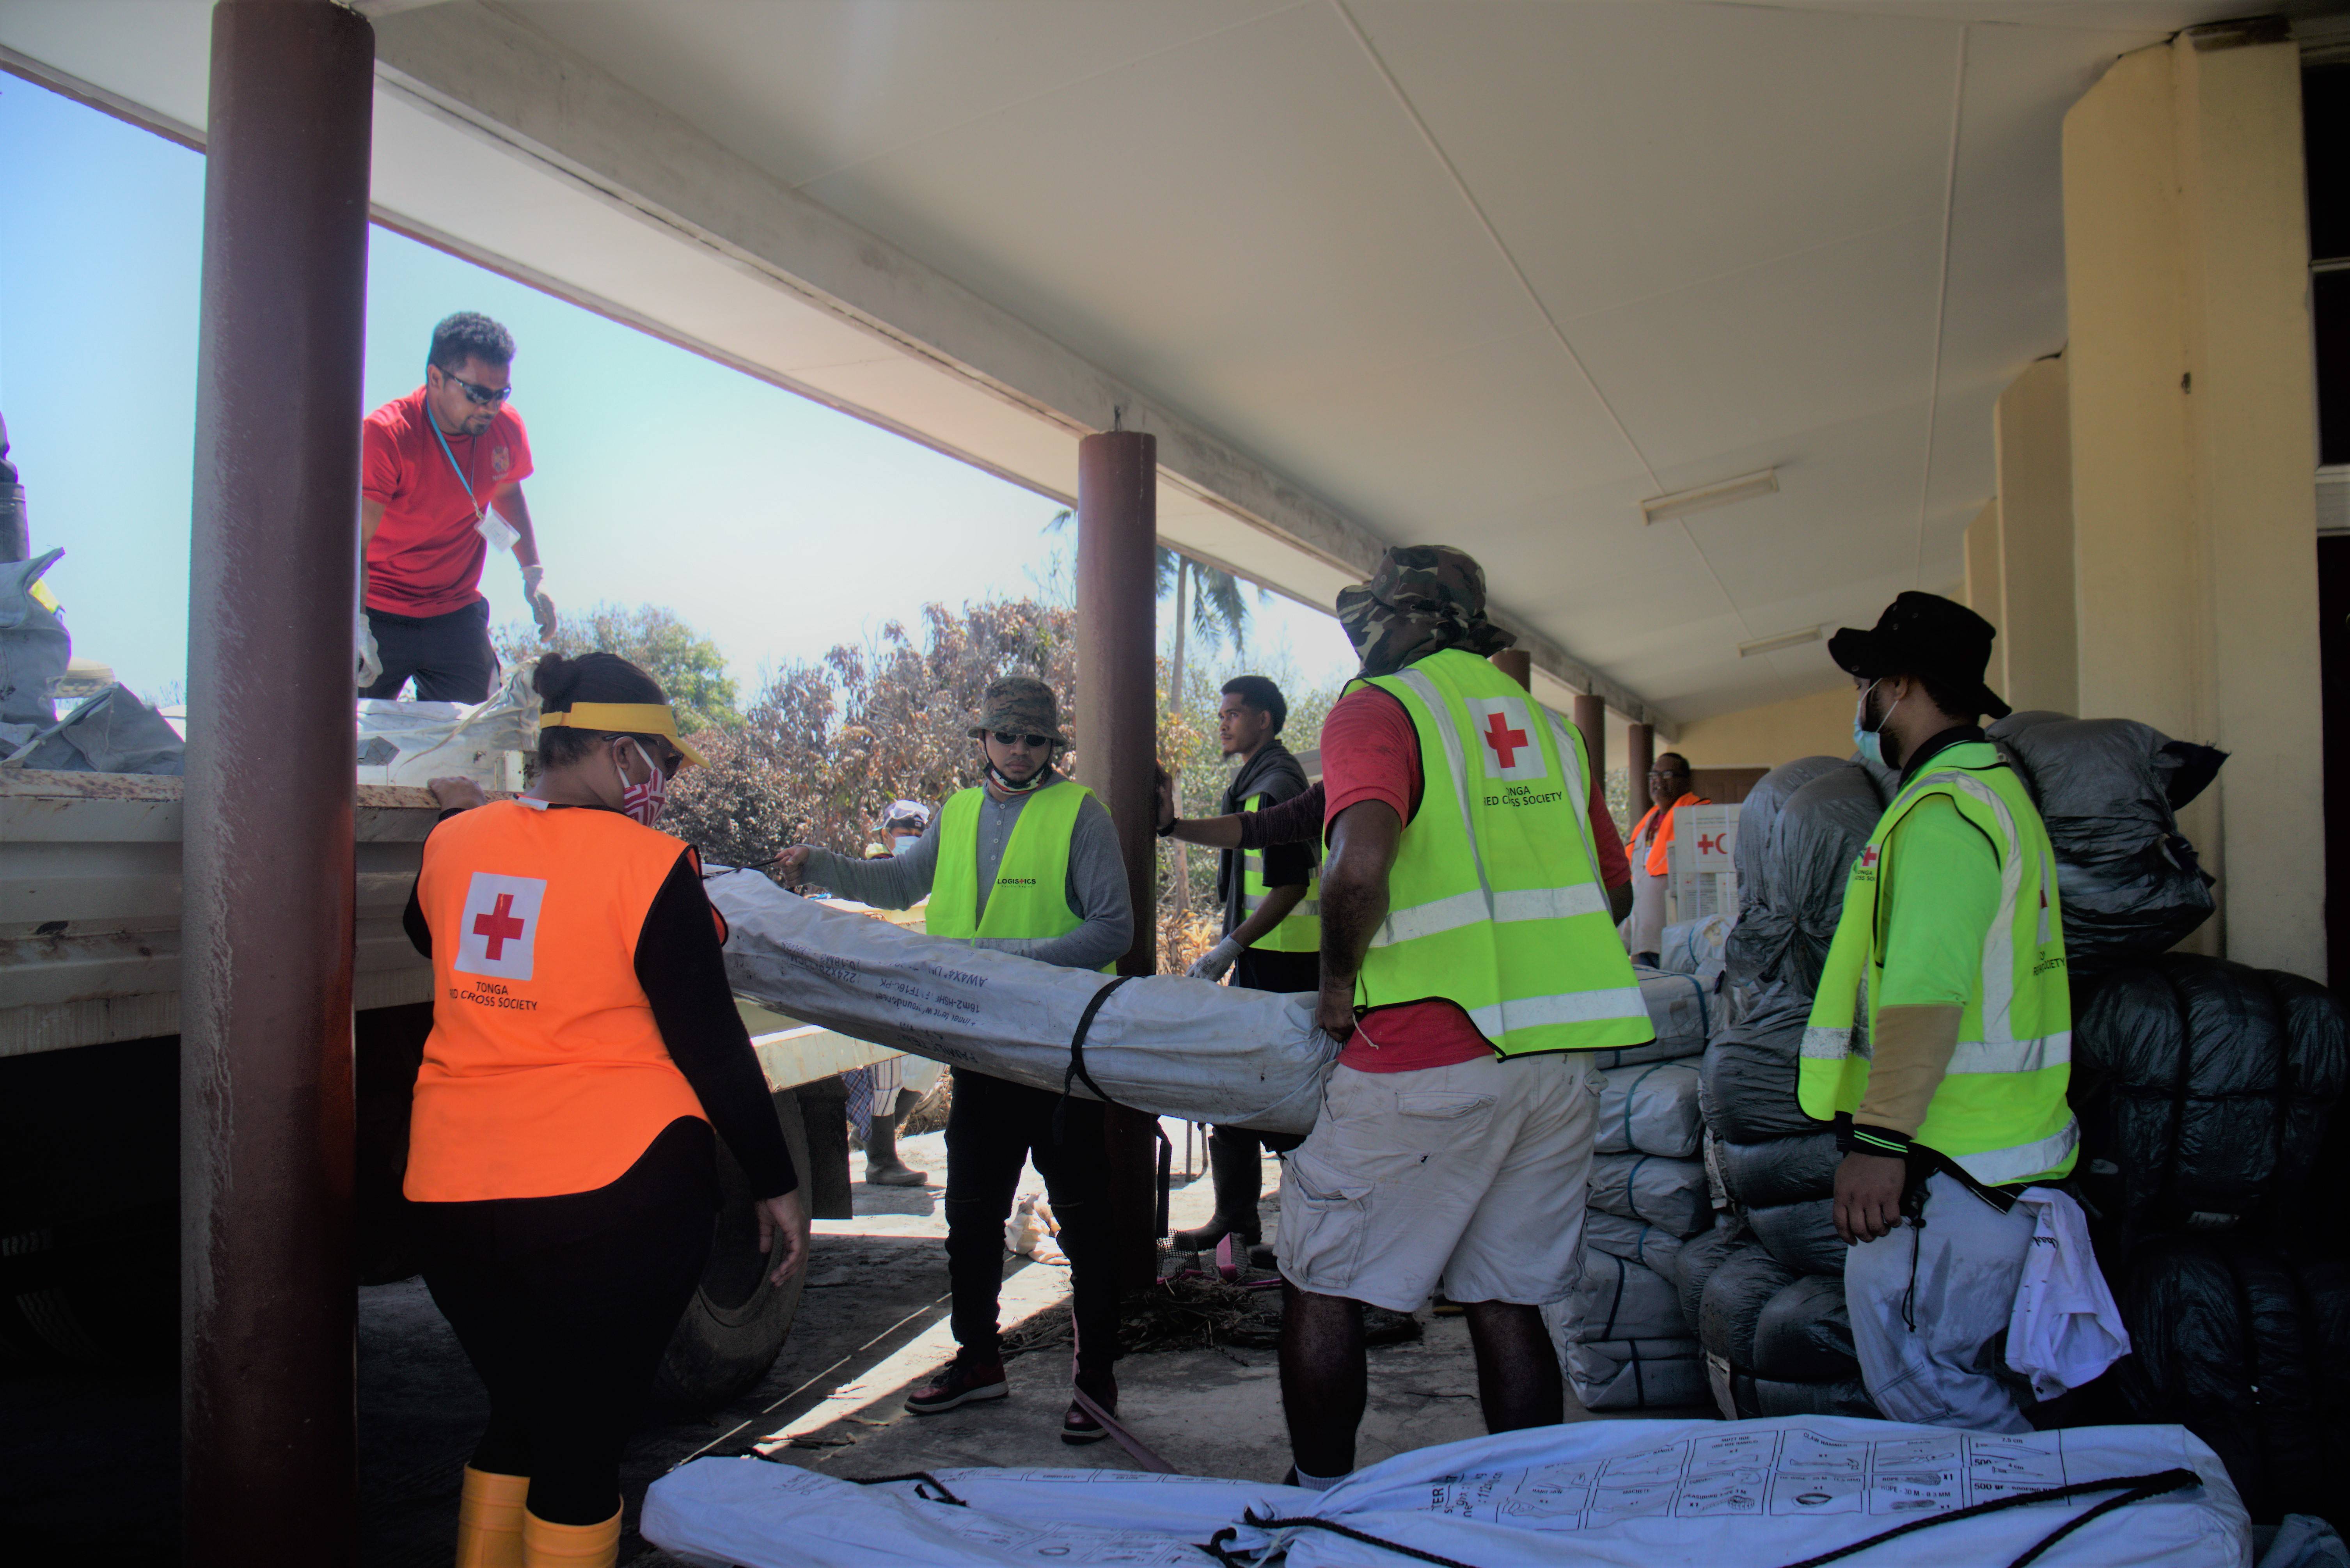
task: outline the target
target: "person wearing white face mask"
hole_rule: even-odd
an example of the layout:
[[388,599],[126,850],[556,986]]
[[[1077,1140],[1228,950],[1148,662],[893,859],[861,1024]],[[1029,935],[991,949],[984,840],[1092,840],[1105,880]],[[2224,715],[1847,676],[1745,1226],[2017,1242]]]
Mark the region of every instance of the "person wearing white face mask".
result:
[[754,1195],[763,1251],[778,1284],[805,1262],[809,1228],[789,1151],[724,973],[723,924],[704,895],[692,846],[657,830],[670,777],[698,756],[678,730],[660,685],[627,659],[598,652],[541,658],[534,680],[544,704],[536,779],[523,797],[488,802],[465,780],[433,780],[433,794],[452,808],[428,836],[403,924],[433,969],[433,1023],[415,1085],[405,1183],[427,1284],[489,1393],[490,1421],[464,1471],[455,1562],[460,1568],[556,1562],[611,1565],[620,1530],[619,1454],[649,1396],[659,1360],[706,1266],[720,1194],[715,1140],[723,1137]]
[[1914,591],[1900,594],[1872,630],[1839,630],[1827,649],[1858,689],[1854,733],[1862,757],[1899,772],[1899,787],[1853,866],[1802,1046],[1797,1095],[1805,1115],[1835,1124],[1845,1156],[1835,1179],[1834,1222],[1850,1250],[1843,1276],[1856,1355],[1869,1396],[1887,1419],[2003,1432],[2029,1431],[2027,1384],[2002,1366],[1992,1342],[2009,1330],[2035,1231],[2033,1205],[2072,1203],[2052,1186],[2073,1169],[2078,1137],[2068,1102],[2070,1012],[2061,905],[2049,839],[2031,796],[1976,722],[2010,711],[1983,680],[1994,633],[1989,623],[1953,601]]

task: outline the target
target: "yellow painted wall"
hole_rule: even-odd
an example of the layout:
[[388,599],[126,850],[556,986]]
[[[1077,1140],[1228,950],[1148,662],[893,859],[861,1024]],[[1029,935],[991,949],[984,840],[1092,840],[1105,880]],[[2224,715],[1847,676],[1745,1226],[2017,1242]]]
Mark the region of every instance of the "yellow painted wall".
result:
[[1659,742],[1659,750],[1673,749],[1687,757],[1693,768],[1774,766],[1804,755],[1848,756],[1852,751],[1851,726],[1856,695],[1847,682],[1824,691],[1688,722],[1669,747]]
[[2320,710],[2315,585],[2314,441],[2297,51],[2280,27],[2260,23],[2199,29],[2121,58],[2067,116],[2064,140],[2074,583],[2080,712],[2141,719],[2177,737],[2214,742],[2233,754],[2218,784],[2181,821],[2220,880],[2221,916],[2211,937],[2230,958],[2324,979],[2320,753],[2314,733]]
[[1991,624],[1996,634],[1986,680],[1996,691],[2005,689],[2004,588],[2002,516],[1999,499],[1995,496],[1969,525],[1964,537],[1963,603]]
[[2038,360],[2002,394],[1995,407],[1995,458],[1999,489],[2001,607],[1998,662],[2002,680],[1994,686],[2014,709],[2079,712],[2079,695],[2068,375],[2063,357]]

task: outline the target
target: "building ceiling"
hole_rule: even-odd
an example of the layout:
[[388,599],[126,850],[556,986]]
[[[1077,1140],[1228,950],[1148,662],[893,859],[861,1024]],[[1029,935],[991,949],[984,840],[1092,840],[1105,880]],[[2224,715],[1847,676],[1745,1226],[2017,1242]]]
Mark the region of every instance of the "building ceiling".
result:
[[[1497,602],[1620,693],[1681,721],[1816,690],[1835,678],[1820,643],[1742,659],[1740,643],[1873,617],[1895,591],[1957,583],[1963,528],[1992,492],[1991,401],[2028,362],[2064,345],[2059,143],[2062,115],[2116,55],[2243,7],[2189,3],[1751,5],[1388,0],[526,0],[421,5],[373,5],[389,87],[378,94],[377,205],[468,250],[1060,494],[1073,488],[1075,432],[1108,422],[1012,372],[947,375],[922,348],[953,335],[912,319],[845,327],[760,268],[801,277],[789,232],[730,259],[645,215],[664,191],[615,200],[607,172],[650,153],[553,122],[626,97],[688,182],[723,165],[739,232],[814,204],[1193,429],[1234,463],[1378,541],[1456,543],[1486,562]],[[200,129],[206,8],[197,0],[12,0],[0,6],[0,47]],[[1202,466],[1162,486],[1162,533],[1313,600],[1354,574],[1345,551],[1298,545]],[[1774,468],[1777,493],[1651,525],[1641,499]],[[503,158],[448,157],[451,139],[489,135],[547,188],[520,187]]]

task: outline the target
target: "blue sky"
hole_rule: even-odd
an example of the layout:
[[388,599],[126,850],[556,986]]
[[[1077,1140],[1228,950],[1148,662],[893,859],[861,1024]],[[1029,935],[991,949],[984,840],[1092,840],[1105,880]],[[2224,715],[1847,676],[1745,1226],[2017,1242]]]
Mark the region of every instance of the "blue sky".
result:
[[[432,323],[456,308],[480,309],[504,322],[517,339],[515,404],[527,421],[537,472],[525,485],[557,606],[651,603],[668,607],[720,645],[746,690],[764,670],[872,634],[891,618],[911,621],[922,603],[1028,592],[1061,544],[1043,531],[1058,504],[931,451],[380,228],[371,230],[364,400],[371,408],[417,386]],[[47,581],[64,605],[78,654],[112,664],[121,680],[150,696],[183,679],[203,183],[202,156],[16,78],[0,78],[0,401],[28,499],[35,551],[68,550]],[[1255,644],[1315,683],[1350,673],[1354,661],[1332,618],[1275,597],[1260,607]],[[524,616],[513,558],[493,552],[483,580],[495,623]]]

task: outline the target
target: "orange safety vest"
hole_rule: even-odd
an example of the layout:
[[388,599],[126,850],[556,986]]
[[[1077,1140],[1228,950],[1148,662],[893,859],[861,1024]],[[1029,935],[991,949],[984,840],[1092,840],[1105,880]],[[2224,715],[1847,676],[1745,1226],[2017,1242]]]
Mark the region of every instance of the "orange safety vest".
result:
[[1641,835],[1661,810],[1664,815],[1655,840],[1650,846],[1644,868],[1650,877],[1664,877],[1669,869],[1669,848],[1674,838],[1675,815],[1680,805],[1711,804],[1707,798],[1690,793],[1686,794],[1669,805],[1652,805],[1634,826],[1629,844],[1637,848]]
[[417,894],[433,946],[434,1021],[415,1086],[404,1195],[420,1202],[552,1196],[592,1190],[619,1179],[663,1128],[682,1116],[707,1119],[697,1096],[671,1056],[633,968],[634,950],[653,899],[690,846],[615,812],[496,802],[442,821],[425,841]]

